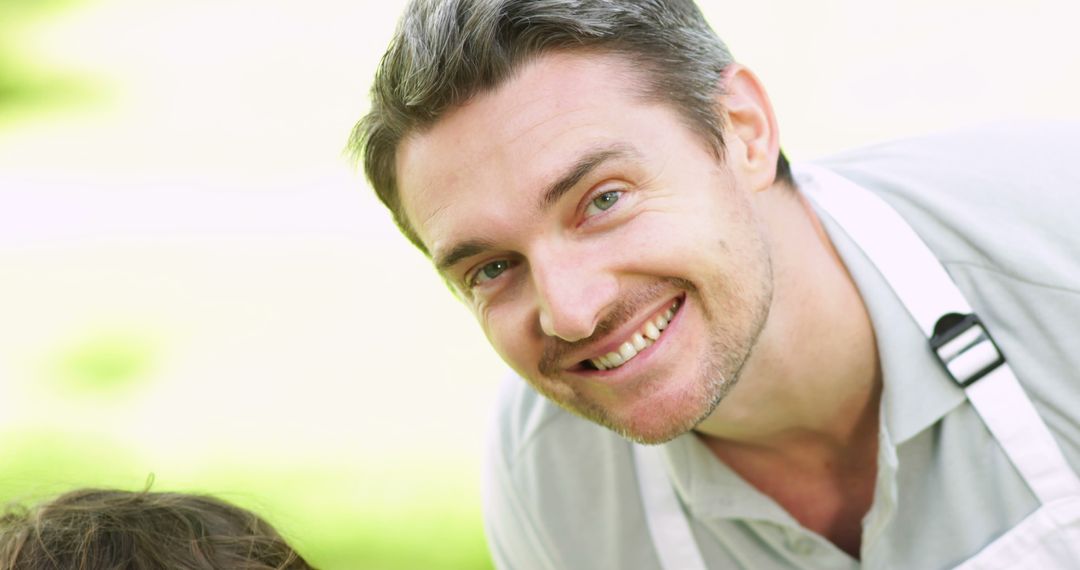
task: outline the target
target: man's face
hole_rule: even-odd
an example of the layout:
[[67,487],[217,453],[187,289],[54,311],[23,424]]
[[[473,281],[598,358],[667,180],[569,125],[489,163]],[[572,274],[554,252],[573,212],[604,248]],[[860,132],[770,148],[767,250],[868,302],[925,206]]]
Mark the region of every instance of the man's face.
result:
[[641,442],[662,442],[685,432],[709,415],[734,383],[767,318],[773,291],[768,250],[751,195],[736,169],[727,168],[669,106],[643,101],[633,88],[643,80],[621,60],[610,56],[555,54],[536,60],[496,90],[482,93],[446,115],[434,127],[405,139],[399,150],[397,170],[404,210],[440,269],[475,314],[493,346],[507,363],[544,395],[568,409]]

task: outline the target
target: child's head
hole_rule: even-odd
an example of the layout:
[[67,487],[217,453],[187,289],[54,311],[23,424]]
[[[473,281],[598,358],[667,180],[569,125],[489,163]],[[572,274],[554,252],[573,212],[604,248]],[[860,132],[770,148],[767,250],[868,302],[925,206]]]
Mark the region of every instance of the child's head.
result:
[[266,522],[254,514],[214,498],[188,494],[86,489],[71,492],[36,507],[9,513],[0,518],[0,570],[103,570],[107,569],[262,570],[310,570],[311,566]]

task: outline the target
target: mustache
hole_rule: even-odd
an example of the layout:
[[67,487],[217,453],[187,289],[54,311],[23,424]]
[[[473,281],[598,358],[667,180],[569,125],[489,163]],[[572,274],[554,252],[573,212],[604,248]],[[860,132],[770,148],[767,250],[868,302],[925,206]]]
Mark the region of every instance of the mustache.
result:
[[620,328],[640,313],[646,307],[654,303],[665,294],[670,294],[673,289],[686,291],[692,293],[696,292],[696,287],[688,281],[678,278],[667,278],[629,291],[614,303],[597,325],[591,336],[571,343],[555,337],[545,337],[538,368],[539,372],[545,376],[554,376],[560,371],[567,355],[577,351],[601,339],[612,331]]

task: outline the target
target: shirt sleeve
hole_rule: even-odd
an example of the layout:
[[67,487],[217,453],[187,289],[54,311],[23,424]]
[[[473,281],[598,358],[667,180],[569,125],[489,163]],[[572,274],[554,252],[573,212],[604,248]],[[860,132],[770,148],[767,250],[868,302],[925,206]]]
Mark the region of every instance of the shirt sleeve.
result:
[[484,527],[490,553],[496,567],[500,570],[562,570],[566,566],[559,563],[557,551],[537,520],[537,513],[528,507],[528,494],[514,478],[512,461],[516,454],[515,419],[507,392],[511,392],[504,383],[495,420],[490,427],[484,459],[481,486]]
[[554,551],[545,547],[541,532],[532,520],[528,511],[523,507],[521,498],[509,480],[508,474],[505,469],[487,472],[483,490],[484,502],[484,526],[490,552],[496,568],[500,570],[557,570],[561,567],[554,560]]

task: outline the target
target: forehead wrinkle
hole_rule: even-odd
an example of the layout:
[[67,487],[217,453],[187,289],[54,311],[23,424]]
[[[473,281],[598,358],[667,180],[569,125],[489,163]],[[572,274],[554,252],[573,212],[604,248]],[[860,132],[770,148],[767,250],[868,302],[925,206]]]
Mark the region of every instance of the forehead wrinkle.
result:
[[[564,175],[557,181],[565,184],[544,184],[544,178],[537,179],[535,187],[521,177],[525,172],[518,161],[532,161],[538,158],[535,148],[526,155],[515,155],[519,142],[532,139],[553,154],[565,144],[561,141],[571,132],[585,131],[586,138],[603,125],[593,110],[559,96],[558,90],[546,85],[533,85],[534,81],[521,82],[516,80],[489,92],[481,93],[474,99],[454,108],[428,130],[413,135],[414,150],[423,154],[446,149],[445,144],[437,148],[415,143],[432,142],[430,136],[442,133],[452,133],[454,128],[469,127],[473,135],[478,128],[490,131],[492,135],[502,131],[502,141],[495,147],[490,146],[498,136],[465,137],[465,141],[453,136],[451,153],[470,148],[472,159],[456,161],[452,166],[440,164],[444,169],[438,185],[444,191],[436,191],[430,187],[413,198],[413,207],[427,202],[430,209],[421,207],[409,208],[422,217],[414,225],[421,235],[433,238],[431,259],[440,270],[464,259],[460,254],[468,244],[470,252],[480,253],[477,246],[483,242],[491,248],[493,242],[467,235],[447,236],[445,231],[454,229],[458,208],[453,201],[425,200],[424,196],[436,196],[470,175],[481,174],[482,181],[470,179],[471,185],[487,186],[498,172],[504,174],[508,172],[519,180],[501,180],[504,193],[516,186],[517,192],[534,193],[536,188],[548,190],[546,197],[536,196],[531,201],[542,200],[541,209],[559,199],[595,167],[618,154],[637,154],[632,147],[598,141],[582,152],[589,153],[612,151],[610,156],[582,156],[560,173],[557,168],[551,176]],[[617,61],[609,70],[628,77],[635,77],[634,71]],[[515,84],[519,84],[508,106],[496,97]],[[479,105],[496,104],[498,112],[476,114]],[[619,89],[620,98],[634,94],[634,89]],[[565,57],[569,67],[576,67],[578,57]],[[403,169],[403,157],[399,155],[399,169]],[[571,116],[576,118],[567,124],[562,122]],[[587,76],[586,83],[595,79]]]
[[[578,109],[558,110],[551,110],[545,113],[543,117],[535,118],[529,125],[521,125],[514,130],[518,131],[512,135],[507,142],[515,142],[550,123],[561,120],[564,120],[566,116],[575,114],[588,113],[587,109]],[[509,115],[512,117],[518,117],[516,112]],[[543,99],[539,96],[538,99]]]
[[425,217],[421,221],[420,219],[420,224],[426,225],[431,223],[433,219],[437,218],[449,205],[444,204],[435,208],[431,211],[427,213]]
[[430,227],[443,215],[449,204],[438,204],[432,207],[429,200],[424,199],[429,190],[421,191],[419,196],[412,200],[403,199],[409,194],[399,189],[399,194],[401,202],[401,207],[404,213],[406,221],[416,233],[427,249],[429,256],[433,257],[434,249],[431,248],[436,244],[428,244],[424,234],[428,233],[425,229]]
[[[399,194],[402,208],[410,225],[427,247],[428,258],[435,261],[440,242],[444,243],[451,240],[439,238],[439,234],[453,228],[453,207],[457,201],[442,199],[453,195],[467,175],[484,171],[469,161],[455,160],[452,167],[438,163],[439,148],[428,137],[413,135],[408,145],[403,144],[399,157],[398,171],[404,173],[399,179]],[[412,163],[435,165],[436,170],[430,172],[422,167],[405,168],[405,157],[409,157]],[[450,226],[446,228],[446,220],[450,221]],[[434,162],[431,155],[436,156]]]

